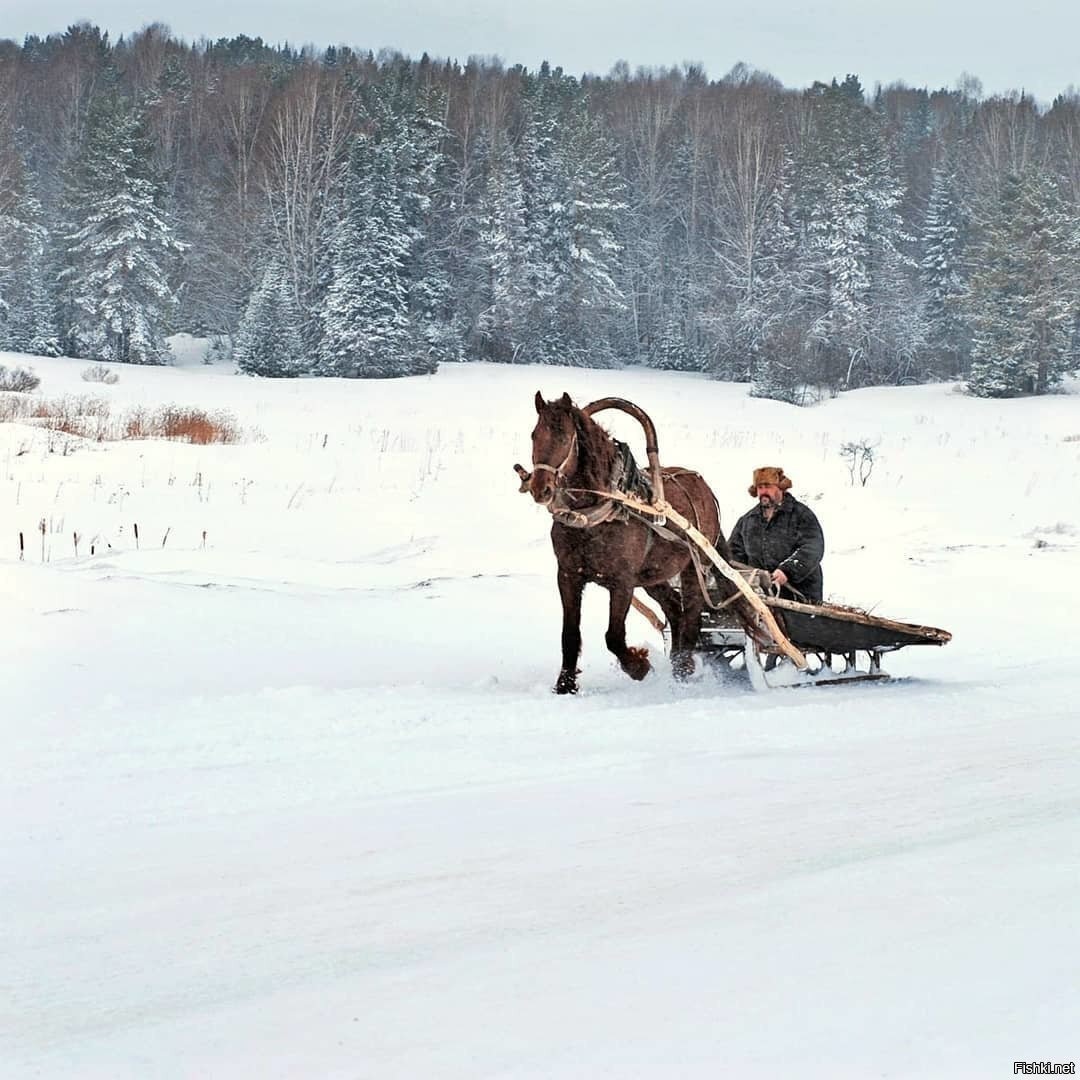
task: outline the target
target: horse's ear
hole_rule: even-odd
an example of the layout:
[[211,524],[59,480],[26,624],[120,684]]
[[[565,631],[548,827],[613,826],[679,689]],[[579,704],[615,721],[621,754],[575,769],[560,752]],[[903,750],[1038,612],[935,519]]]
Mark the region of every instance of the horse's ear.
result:
[[569,394],[565,391],[560,400],[560,404],[567,408],[572,408],[572,401]]
[[537,413],[541,414],[545,404],[540,391],[538,390],[535,396],[535,405]]

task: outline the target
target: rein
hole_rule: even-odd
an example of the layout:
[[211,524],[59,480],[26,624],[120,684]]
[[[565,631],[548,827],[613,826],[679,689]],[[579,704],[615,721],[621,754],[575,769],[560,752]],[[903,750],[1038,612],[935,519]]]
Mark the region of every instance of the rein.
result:
[[[715,602],[711,597],[700,552],[696,544],[687,536],[671,530],[663,513],[657,513],[658,508],[648,503],[649,513],[638,512],[624,501],[625,497],[620,492],[602,491],[580,488],[573,489],[563,488],[564,493],[599,496],[603,501],[584,513],[568,507],[548,507],[550,513],[563,524],[579,528],[590,528],[613,519],[626,520],[633,518],[646,525],[651,532],[670,542],[680,543],[687,548],[706,606],[718,612],[745,598],[737,591],[723,602]],[[678,479],[689,472],[684,470],[667,478],[686,493]],[[690,507],[694,507],[693,500],[687,496]],[[693,516],[698,517],[695,507]]]

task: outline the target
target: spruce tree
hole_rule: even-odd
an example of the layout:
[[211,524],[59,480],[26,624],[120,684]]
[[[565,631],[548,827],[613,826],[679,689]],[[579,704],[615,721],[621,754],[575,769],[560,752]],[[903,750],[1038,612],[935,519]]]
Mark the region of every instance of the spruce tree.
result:
[[532,363],[572,364],[576,356],[560,316],[560,303],[571,275],[568,194],[559,151],[559,136],[565,98],[577,90],[557,72],[552,74],[545,63],[538,74],[526,82],[523,103],[524,121],[519,146],[525,210],[524,275],[531,302],[518,345],[521,360]]
[[235,339],[233,354],[240,371],[248,374],[277,378],[299,376],[307,371],[298,310],[285,268],[279,259],[271,259],[250,298]]
[[738,339],[745,352],[745,362],[749,365],[750,395],[793,403],[800,397],[800,384],[811,381],[803,366],[805,322],[801,308],[810,291],[810,284],[800,281],[796,230],[792,222],[791,195],[786,179],[789,171],[786,167],[780,172],[766,211],[760,254],[750,295],[737,311],[739,330]]
[[322,313],[324,332],[320,352],[320,373],[349,377],[395,377],[432,372],[434,363],[429,355],[416,353],[409,315],[409,297],[405,267],[412,243],[399,197],[392,142],[378,143],[373,136],[358,136],[351,151],[346,205],[332,252],[332,279],[324,298]]
[[45,254],[48,235],[43,223],[40,203],[30,191],[20,185],[21,190],[8,201],[6,210],[0,210],[0,336],[0,348],[39,355],[58,355],[59,347],[56,335],[52,296],[48,285]]
[[177,241],[161,207],[164,191],[151,170],[151,148],[139,113],[118,93],[109,87],[92,103],[83,142],[74,166],[64,269],[60,276],[64,286],[67,346],[77,355],[115,362],[154,364],[165,363],[169,353],[165,339],[176,300],[168,278],[169,267],[184,246]]
[[1044,394],[1056,387],[1074,363],[1070,350],[1070,333],[1080,307],[1077,291],[1078,269],[1077,232],[1055,179],[1034,167],[1022,174],[1007,174],[994,191],[987,194],[976,210],[977,241],[974,246],[973,269],[966,307],[972,331],[972,357],[968,388],[976,396],[997,397]]
[[963,321],[962,309],[966,286],[966,269],[964,259],[966,231],[955,173],[947,162],[935,169],[923,230],[923,253],[920,263],[919,274],[925,297],[925,317],[930,373],[942,377],[958,377],[965,368],[968,350],[969,336]]
[[478,285],[480,309],[477,318],[477,334],[481,357],[487,359],[512,362],[516,360],[526,332],[530,299],[525,277],[526,234],[524,193],[515,154],[506,137],[501,135],[488,155],[484,189],[477,215],[476,244],[480,272]]
[[569,119],[560,156],[564,172],[567,203],[562,223],[568,250],[568,272],[556,294],[556,308],[570,352],[567,359],[582,366],[606,367],[618,359],[615,347],[619,321],[627,309],[621,286],[619,216],[626,208],[623,183],[618,171],[613,143],[598,117],[591,115],[583,101]]
[[820,359],[818,378],[834,387],[850,387],[880,380],[894,372],[898,355],[913,345],[899,336],[912,330],[897,323],[895,302],[908,260],[901,250],[906,242],[898,209],[902,192],[881,130],[880,121],[864,103],[859,80],[851,74],[840,84],[818,84],[807,94],[814,122],[797,164],[797,217],[801,224],[800,249],[801,275],[813,285],[807,295],[812,316],[807,337]]
[[649,366],[665,370],[684,371],[700,371],[700,366],[687,342],[680,311],[674,310],[669,315],[662,329],[649,360]]
[[614,363],[618,320],[627,310],[620,283],[618,216],[625,208],[622,182],[617,169],[612,142],[598,119],[590,115],[585,103],[574,91],[575,84],[558,73],[545,75],[543,69],[527,102],[528,117],[521,146],[526,212],[525,275],[533,300],[528,327],[522,341],[523,358],[537,362],[603,367]]
[[411,346],[416,372],[435,370],[439,362],[462,359],[462,334],[455,312],[446,257],[445,217],[447,212],[446,181],[449,165],[443,146],[450,136],[442,120],[446,110],[446,94],[433,87],[412,90],[397,109],[391,121],[393,134],[383,139],[391,144],[385,150],[393,156],[398,196],[409,246],[403,269],[408,288]]

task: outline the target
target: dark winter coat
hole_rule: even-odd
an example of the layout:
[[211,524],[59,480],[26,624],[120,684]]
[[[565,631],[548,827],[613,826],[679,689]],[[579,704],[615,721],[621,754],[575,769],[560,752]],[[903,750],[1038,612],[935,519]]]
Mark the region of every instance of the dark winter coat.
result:
[[736,522],[729,541],[733,560],[770,571],[778,568],[784,571],[793,587],[813,602],[821,602],[823,595],[823,577],[820,565],[824,552],[823,532],[817,518],[811,509],[785,491],[782,502],[770,520],[766,522],[760,504],[751,509]]

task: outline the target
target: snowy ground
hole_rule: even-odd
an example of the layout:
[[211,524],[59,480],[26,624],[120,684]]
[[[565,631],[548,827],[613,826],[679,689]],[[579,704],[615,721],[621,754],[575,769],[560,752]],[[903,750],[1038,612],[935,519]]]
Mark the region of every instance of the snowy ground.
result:
[[[1080,746],[1075,621],[1080,550],[1080,394],[1000,403],[972,400],[941,386],[856,392],[805,411],[745,397],[745,389],[674,374],[461,366],[424,380],[255,382],[196,361],[168,369],[122,369],[114,387],[80,382],[85,361],[34,359],[42,396],[93,393],[122,408],[164,402],[232,410],[248,434],[240,446],[195,447],[158,442],[90,444],[23,425],[0,425],[0,681],[3,691],[0,805],[0,1074],[4,1077],[215,1077],[459,1078],[1013,1076],[1013,1060],[1070,1062],[1080,1056]],[[658,671],[638,685],[614,669],[602,644],[603,593],[587,602],[581,695],[555,699],[559,614],[545,512],[517,493],[512,462],[528,462],[534,391],[632,398],[656,419],[663,461],[699,467],[716,489],[728,527],[745,508],[752,467],[781,463],[827,529],[826,594],[954,632],[950,646],[897,653],[890,685],[761,694],[705,676],[676,688],[648,624],[632,615],[631,638],[651,644]],[[838,447],[864,437],[878,443],[868,486],[852,487]],[[639,431],[611,422],[640,449]]]

